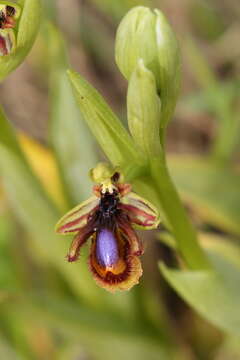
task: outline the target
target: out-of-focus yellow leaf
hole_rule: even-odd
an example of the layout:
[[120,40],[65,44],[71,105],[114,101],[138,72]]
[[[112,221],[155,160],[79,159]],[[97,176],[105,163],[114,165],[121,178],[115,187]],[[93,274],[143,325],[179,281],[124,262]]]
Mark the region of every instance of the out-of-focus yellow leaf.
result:
[[65,199],[63,195],[62,186],[59,175],[57,165],[55,159],[51,150],[41,144],[34,139],[21,132],[18,135],[18,136],[22,149],[33,170],[40,180],[42,184],[45,188],[47,192],[57,205],[61,209],[66,209],[67,205]]

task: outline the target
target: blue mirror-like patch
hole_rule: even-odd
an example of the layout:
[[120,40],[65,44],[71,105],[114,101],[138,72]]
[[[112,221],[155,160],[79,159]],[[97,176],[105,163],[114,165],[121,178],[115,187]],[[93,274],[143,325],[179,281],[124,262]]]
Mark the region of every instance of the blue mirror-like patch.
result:
[[96,254],[99,264],[105,267],[109,267],[113,266],[117,262],[119,258],[117,241],[113,232],[108,229],[101,229],[98,234],[97,236],[96,245]]

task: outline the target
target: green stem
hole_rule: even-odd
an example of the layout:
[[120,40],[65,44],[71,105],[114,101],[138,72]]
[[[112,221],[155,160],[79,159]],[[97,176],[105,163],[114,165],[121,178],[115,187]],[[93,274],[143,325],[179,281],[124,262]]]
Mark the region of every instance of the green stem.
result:
[[194,228],[189,220],[182,203],[170,177],[164,157],[160,159],[153,159],[151,162],[151,172],[153,181],[153,185],[156,189],[158,196],[156,200],[159,204],[159,208],[161,208],[164,213],[164,217],[166,220],[170,230],[174,236],[177,244],[178,249],[189,268],[197,270],[198,269],[205,269],[211,267],[206,255],[199,245],[196,232]]

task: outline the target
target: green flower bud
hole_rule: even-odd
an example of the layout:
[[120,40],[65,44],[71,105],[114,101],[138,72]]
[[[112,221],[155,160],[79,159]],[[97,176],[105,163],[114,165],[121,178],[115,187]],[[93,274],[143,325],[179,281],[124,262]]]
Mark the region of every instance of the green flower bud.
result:
[[127,98],[128,118],[128,123],[130,132],[136,143],[142,151],[147,157],[153,157],[159,155],[161,150],[159,135],[160,114],[161,110],[160,99],[157,93],[156,82],[153,73],[145,67],[142,59],[140,59],[135,70],[132,74],[129,83]]
[[127,13],[119,25],[116,36],[115,50],[116,62],[123,75],[129,80],[131,75],[141,57],[144,61],[145,65],[153,72],[157,79],[159,78],[159,71],[158,58],[156,48],[156,15],[148,8],[139,6],[134,8]]
[[30,50],[36,37],[40,22],[40,0],[21,0],[16,4],[16,2],[0,0],[0,80],[2,80],[22,62]]
[[138,63],[138,59],[143,59],[145,66],[154,74],[157,86],[157,90],[161,98],[161,117],[160,128],[164,129],[172,115],[176,102],[179,88],[180,68],[180,59],[178,43],[174,33],[171,27],[162,13],[156,9],[153,11],[145,7],[140,6],[132,9],[123,19],[118,28],[116,38],[116,61],[119,68],[123,75],[129,80]]

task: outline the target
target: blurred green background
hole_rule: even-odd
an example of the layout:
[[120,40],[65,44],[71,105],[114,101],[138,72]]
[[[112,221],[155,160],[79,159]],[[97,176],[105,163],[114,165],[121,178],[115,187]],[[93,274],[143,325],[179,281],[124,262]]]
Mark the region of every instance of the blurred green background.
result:
[[64,73],[68,62],[100,91],[125,123],[126,115],[125,100],[127,85],[114,63],[114,41],[117,25],[126,12],[133,6],[144,5],[161,9],[172,24],[180,43],[182,55],[182,79],[181,92],[174,118],[169,127],[167,145],[169,166],[174,181],[184,200],[190,217],[199,231],[202,246],[224,256],[240,267],[240,249],[236,246],[240,237],[240,121],[239,117],[240,63],[240,8],[238,0],[147,0],[143,1],[133,0],[45,0],[42,26],[36,42],[26,61],[4,81],[0,89],[1,102],[17,132],[21,147],[33,170],[16,158],[6,158],[9,167],[0,186],[0,359],[73,360],[89,359],[184,360],[240,360],[240,341],[235,336],[223,333],[192,310],[165,282],[158,270],[158,260],[162,259],[170,266],[176,264],[176,257],[168,245],[171,241],[163,229],[140,235],[148,248],[143,257],[144,274],[140,284],[127,293],[109,294],[96,286],[87,269],[87,245],[78,264],[69,264],[63,259],[72,238],[55,236],[53,226],[59,216],[74,205],[88,197],[91,192],[88,170],[104,157],[83,121],[79,121],[80,116]]

